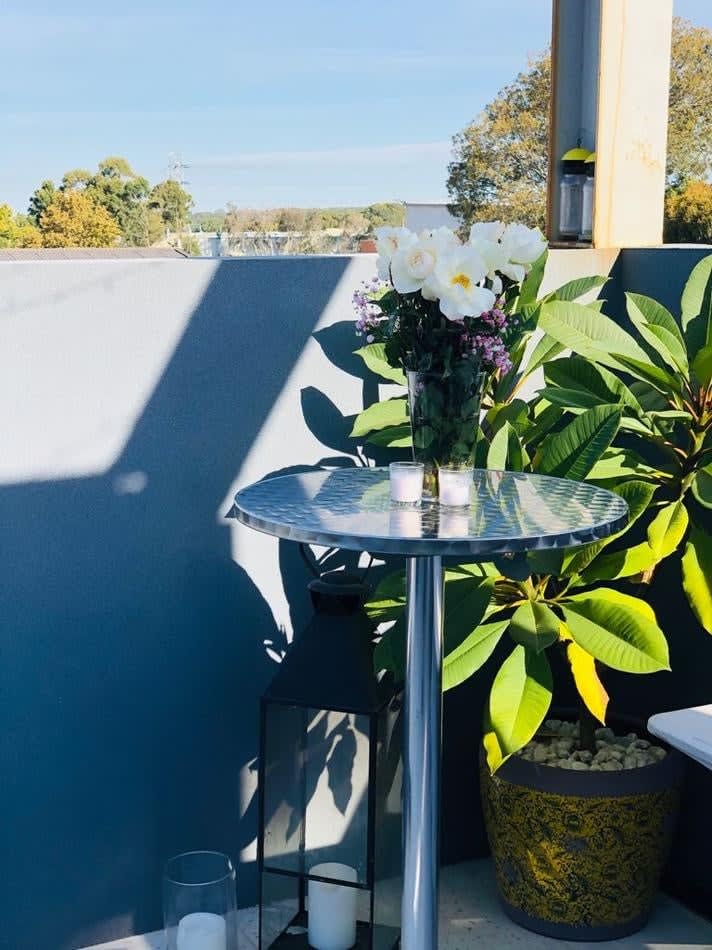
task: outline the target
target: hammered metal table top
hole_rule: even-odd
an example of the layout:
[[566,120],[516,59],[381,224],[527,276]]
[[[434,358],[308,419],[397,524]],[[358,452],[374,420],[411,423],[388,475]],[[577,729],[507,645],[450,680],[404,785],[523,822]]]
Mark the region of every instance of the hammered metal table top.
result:
[[391,504],[388,468],[352,468],[315,471],[269,478],[238,491],[231,515],[242,523],[267,534],[299,542],[373,553],[413,556],[483,556],[572,546],[604,538],[626,526],[628,509],[623,499],[611,492],[589,484],[545,476],[476,469],[470,509],[451,509],[424,503],[419,508],[405,508]]

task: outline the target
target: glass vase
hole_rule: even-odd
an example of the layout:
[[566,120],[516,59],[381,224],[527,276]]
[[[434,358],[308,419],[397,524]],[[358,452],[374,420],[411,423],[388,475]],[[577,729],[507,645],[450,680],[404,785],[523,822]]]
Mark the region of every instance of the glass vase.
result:
[[439,495],[438,470],[440,466],[456,467],[473,465],[479,425],[480,409],[486,375],[478,361],[465,360],[454,365],[450,373],[407,371],[409,411],[414,460],[424,464],[424,498],[437,499]]
[[165,942],[166,950],[237,950],[236,889],[236,875],[231,860],[225,855],[217,852],[199,851],[178,855],[167,862],[163,877]]

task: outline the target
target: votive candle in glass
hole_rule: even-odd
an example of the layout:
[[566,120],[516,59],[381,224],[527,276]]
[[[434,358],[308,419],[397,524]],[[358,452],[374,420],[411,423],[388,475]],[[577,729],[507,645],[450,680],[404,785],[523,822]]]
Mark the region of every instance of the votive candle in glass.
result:
[[390,491],[391,501],[397,504],[408,505],[415,505],[420,503],[423,489],[424,467],[422,463],[406,461],[392,462],[389,467]]
[[163,878],[165,942],[166,950],[237,950],[235,869],[227,855],[216,852],[201,851],[182,854],[170,859],[166,865]]
[[438,468],[439,504],[444,507],[464,507],[470,505],[473,480],[473,466],[442,466]]

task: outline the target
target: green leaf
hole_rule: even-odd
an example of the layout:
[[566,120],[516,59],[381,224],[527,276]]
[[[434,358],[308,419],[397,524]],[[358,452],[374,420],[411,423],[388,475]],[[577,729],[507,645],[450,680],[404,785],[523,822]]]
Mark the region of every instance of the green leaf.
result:
[[563,417],[563,412],[560,407],[552,405],[547,405],[543,399],[535,403],[534,414],[535,412],[534,421],[528,429],[520,435],[525,446],[536,445],[559,421]]
[[397,619],[402,614],[406,601],[406,582],[404,570],[399,570],[386,575],[380,582],[365,606],[366,613],[374,622],[378,623]]
[[508,625],[509,620],[502,620],[479,625],[472,632],[458,647],[446,656],[443,662],[443,690],[447,691],[459,685],[470,677],[487,661],[497,645]]
[[610,277],[599,275],[591,275],[571,280],[552,292],[551,299],[573,302],[593,290],[603,287]]
[[600,580],[613,580],[637,575],[649,570],[657,564],[657,558],[647,542],[643,542],[630,548],[597,557],[591,566],[582,572],[582,577],[587,584]]
[[626,532],[631,526],[647,509],[657,489],[656,485],[640,480],[631,480],[618,485],[615,489],[615,493],[622,497],[627,503],[629,511],[629,518],[626,527],[621,531],[611,535],[607,538],[583,546],[568,554],[562,565],[562,572],[568,575],[579,573],[587,568],[600,553],[603,549]]
[[575,642],[595,658],[611,668],[630,673],[649,673],[670,669],[667,643],[661,629],[641,612],[617,600],[609,599],[604,589],[572,598],[563,608],[567,627]]
[[[608,601],[621,604],[631,610],[638,612],[643,617],[654,624],[658,623],[657,622],[654,610],[648,603],[641,598],[624,593],[616,589],[600,587],[596,590],[595,595],[604,597]],[[573,601],[588,599],[591,595],[590,591],[580,594],[575,594],[569,598]]]
[[375,430],[381,430],[388,427],[402,424],[408,421],[407,408],[407,402],[405,398],[397,398],[375,403],[359,414],[356,418],[350,435],[355,438],[362,437]]
[[653,387],[666,396],[671,392],[677,394],[681,393],[682,385],[678,377],[669,371],[657,366],[647,359],[643,360],[620,354],[614,354],[614,359],[622,369]]
[[565,347],[585,358],[592,359],[604,365],[617,369],[621,366],[612,354],[619,354],[645,362],[649,362],[647,355],[634,338],[609,318],[587,306],[568,302],[555,301],[543,303],[539,320],[539,328]]
[[642,479],[648,478],[654,481],[666,478],[666,473],[647,465],[635,452],[626,449],[616,448],[610,448],[604,452],[600,459],[593,467],[589,473],[589,479],[595,481],[606,481],[611,479],[634,478]]
[[612,372],[578,356],[574,356],[550,362],[544,369],[545,381],[566,390],[576,390],[593,395],[597,404],[612,404],[617,403],[629,407],[637,413],[643,412],[639,402],[629,388]]
[[516,432],[509,422],[505,421],[494,435],[489,447],[487,457],[487,468],[498,470],[523,471],[525,455]]
[[402,385],[406,385],[406,380],[405,375],[401,369],[393,367],[388,363],[385,354],[385,344],[381,343],[372,343],[355,351],[355,354],[361,357],[368,368],[374,373],[383,378]]
[[647,534],[648,542],[658,561],[663,559],[675,551],[682,540],[688,527],[689,519],[687,511],[681,499],[663,507],[658,513],[648,527]]
[[529,272],[521,286],[518,302],[518,306],[520,309],[526,306],[533,305],[537,300],[539,291],[543,278],[548,255],[548,251],[545,250],[533,264]]
[[651,298],[640,294],[626,293],[627,309],[629,317],[643,338],[673,370],[680,370],[685,376],[689,375],[688,359],[683,336],[674,318],[666,308]]
[[552,675],[545,652],[535,653],[518,644],[501,666],[492,685],[486,718],[484,744],[487,751],[488,764],[493,771],[507,758],[529,742],[543,722],[551,703],[552,695]]
[[712,344],[702,347],[696,354],[692,363],[692,368],[697,380],[701,386],[707,387],[712,379]]
[[540,366],[560,355],[564,351],[565,347],[546,334],[544,334],[535,346],[527,363],[523,375],[527,376],[534,372]]
[[712,254],[703,258],[693,269],[686,283],[681,300],[681,321],[689,354],[695,354],[708,345],[712,344]]
[[699,504],[708,509],[712,509],[712,464],[700,469],[696,472],[693,478],[691,487],[693,495]]
[[596,463],[610,445],[618,430],[621,418],[621,408],[616,406],[605,405],[595,407],[581,414],[558,433],[549,436],[538,450],[536,458],[538,473],[580,480],[584,480]]
[[544,603],[527,601],[516,609],[510,623],[509,632],[514,641],[539,652],[556,642],[559,638],[560,620],[552,610]]
[[411,429],[409,424],[394,426],[389,426],[379,431],[374,432],[366,437],[366,443],[389,448],[407,448],[412,447],[412,436]]
[[445,585],[444,606],[444,650],[446,655],[460,646],[471,634],[481,621],[494,593],[495,577],[474,577],[470,575],[450,575]]
[[682,560],[682,572],[683,588],[692,609],[700,623],[708,633],[712,633],[712,539],[700,529],[693,526]]

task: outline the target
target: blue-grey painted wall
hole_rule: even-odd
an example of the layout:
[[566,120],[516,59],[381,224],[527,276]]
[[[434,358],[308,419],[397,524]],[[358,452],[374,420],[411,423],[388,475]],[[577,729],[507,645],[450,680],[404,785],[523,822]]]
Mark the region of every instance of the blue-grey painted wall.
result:
[[[241,859],[239,895],[242,904],[254,901],[254,759],[257,749],[257,699],[274,668],[273,659],[309,617],[305,569],[295,548],[238,527],[222,518],[236,487],[277,470],[320,463],[353,464],[350,419],[378,390],[374,377],[363,381],[350,322],[350,293],[374,268],[372,257],[224,261],[70,261],[0,263],[0,762],[1,872],[6,900],[0,922],[2,950],[66,950],[161,926],[160,881],[163,860],[180,850],[217,847]],[[477,797],[475,755],[484,685],[461,687],[446,698],[444,857],[461,859],[484,849]],[[674,302],[688,268],[701,251],[623,251],[608,294],[615,309],[621,284]],[[663,695],[654,683],[636,685],[644,711],[703,698],[710,645],[693,626]],[[704,841],[691,839],[683,875],[691,887],[706,879]],[[589,258],[562,252],[552,264],[558,282],[592,267]],[[611,693],[631,702],[629,678]]]

